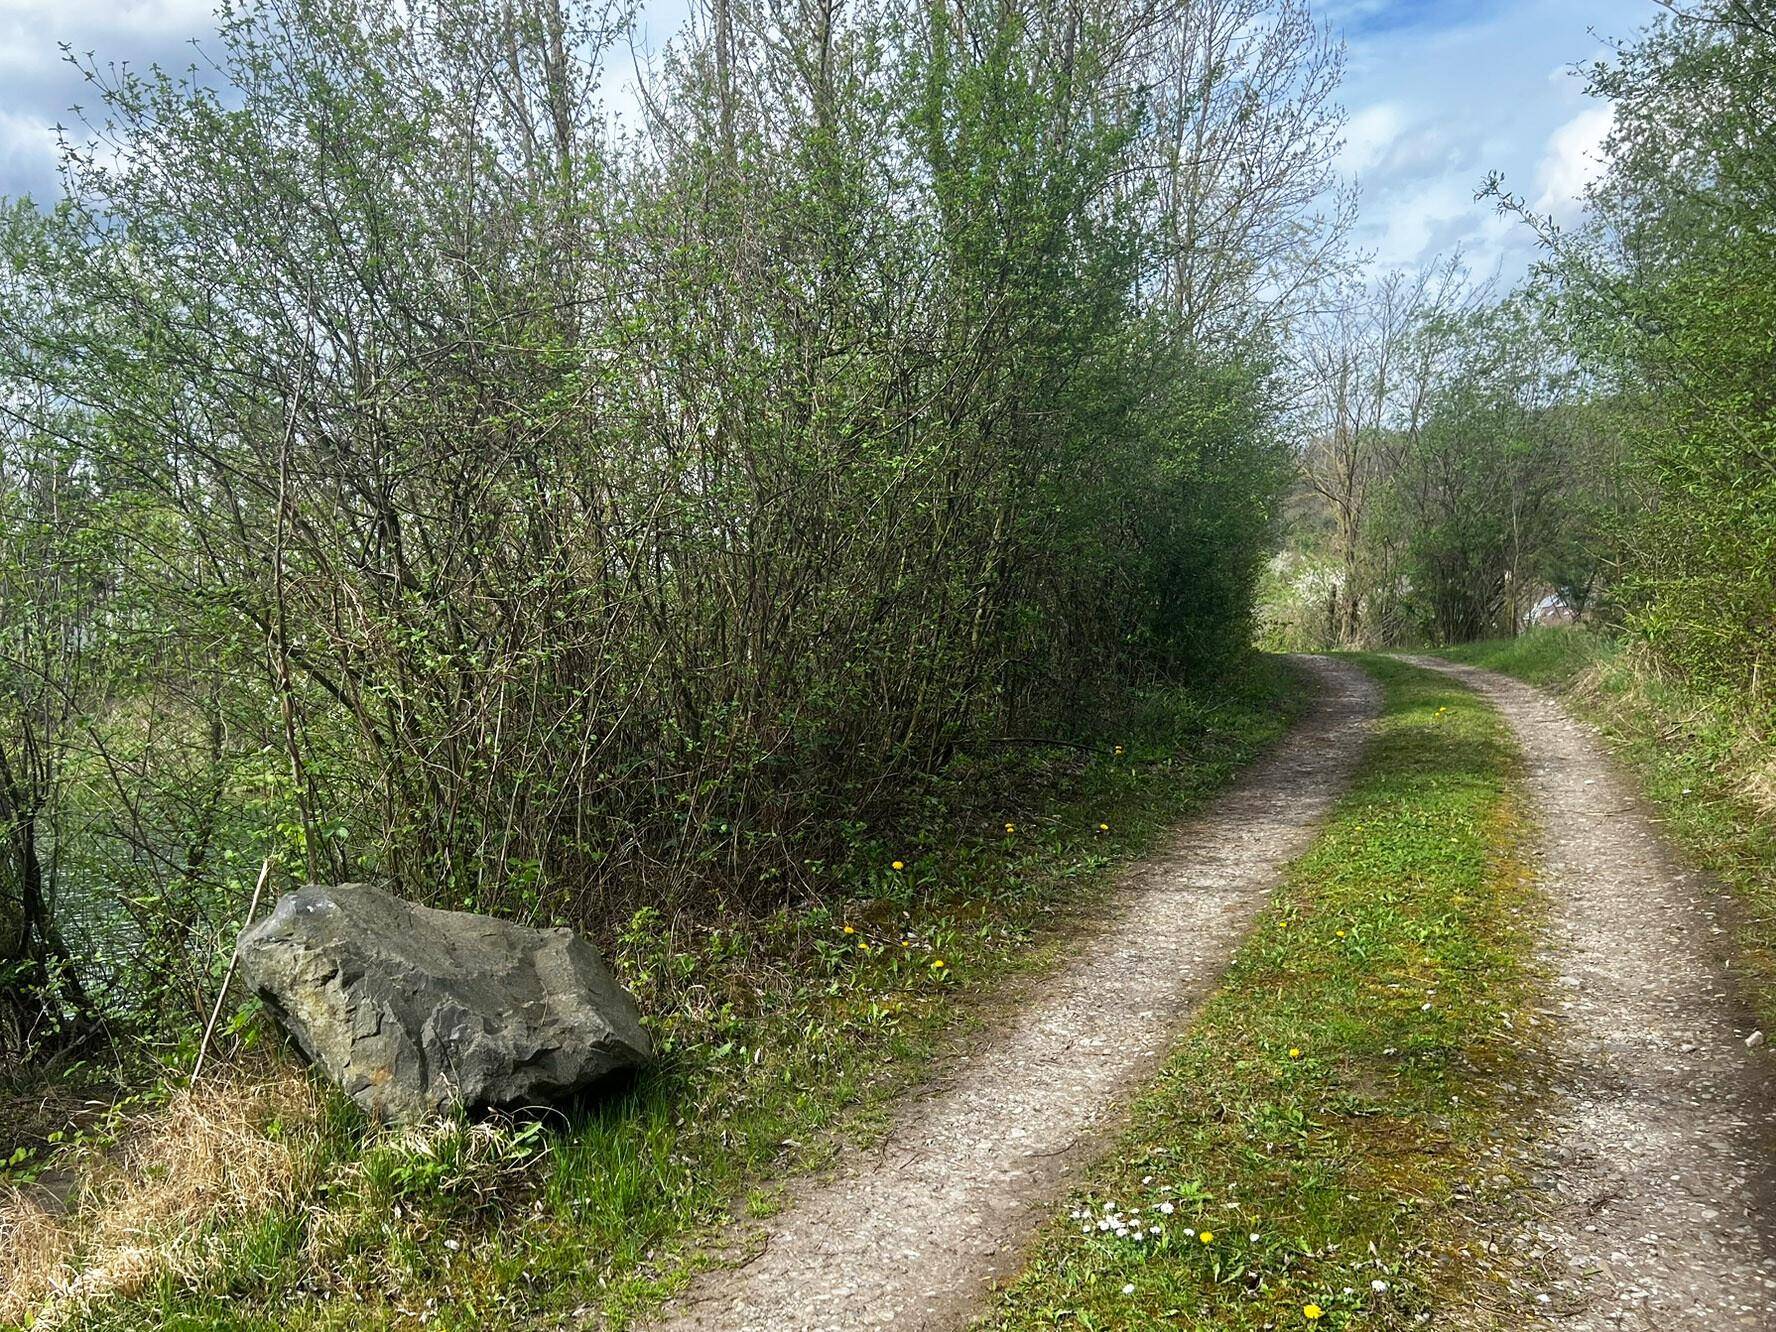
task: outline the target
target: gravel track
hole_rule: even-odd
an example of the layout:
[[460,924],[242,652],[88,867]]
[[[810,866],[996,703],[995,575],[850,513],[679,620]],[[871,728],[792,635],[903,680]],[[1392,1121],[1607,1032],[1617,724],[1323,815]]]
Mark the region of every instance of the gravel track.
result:
[[994,1281],[1021,1270],[1025,1246],[1076,1172],[1099,1156],[1126,1092],[1154,1068],[1191,1013],[1213,987],[1289,861],[1305,850],[1332,803],[1348,786],[1380,702],[1377,687],[1351,663],[1306,658],[1321,687],[1318,698],[1291,736],[1181,832],[1165,852],[1140,864],[1120,891],[1114,916],[1037,987],[1008,1024],[941,1072],[923,1095],[904,1106],[883,1146],[791,1191],[783,1213],[766,1225],[762,1250],[738,1267],[704,1272],[657,1326],[663,1332],[806,1332],[873,1327],[919,1332],[956,1329],[981,1309]]
[[1753,1021],[1736,1001],[1725,956],[1719,885],[1683,865],[1670,852],[1632,784],[1619,773],[1596,737],[1543,692],[1496,674],[1425,658],[1412,660],[1465,681],[1502,711],[1529,761],[1529,796],[1543,823],[1541,872],[1554,908],[1543,961],[1553,973],[1556,1049],[1550,1131],[1534,1169],[1548,1212],[1524,1239],[1555,1279],[1527,1297],[1526,1323],[1639,1332],[1772,1332],[1776,1327],[1776,1069],[1767,1048],[1749,1049]]

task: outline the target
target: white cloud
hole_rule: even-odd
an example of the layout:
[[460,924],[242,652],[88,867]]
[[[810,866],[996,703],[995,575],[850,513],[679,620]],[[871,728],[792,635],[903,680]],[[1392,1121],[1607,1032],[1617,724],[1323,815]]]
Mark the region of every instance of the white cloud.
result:
[[1352,112],[1346,124],[1340,163],[1342,169],[1349,174],[1360,175],[1379,165],[1402,131],[1404,120],[1401,110],[1395,103],[1381,102]]
[[169,44],[214,31],[214,0],[0,0],[0,73],[21,80],[36,80],[51,74],[65,62],[59,44],[66,43],[79,55],[91,50],[100,58],[138,59],[145,48],[158,56]]
[[7,26],[27,29],[38,34],[100,30],[145,35],[183,34],[211,27],[217,0],[0,0],[0,20],[10,20]]
[[1554,215],[1560,221],[1570,221],[1580,210],[1585,189],[1603,172],[1607,164],[1603,144],[1614,123],[1613,107],[1606,104],[1588,107],[1557,128],[1548,138],[1546,148],[1537,168],[1536,179],[1540,194],[1536,207],[1537,211]]
[[181,72],[198,59],[188,42],[214,38],[216,0],[0,0],[0,133],[0,196],[29,193],[45,199],[57,193],[55,141],[48,127],[61,122],[78,130],[80,119],[73,107],[94,111],[98,95],[63,55],[63,43],[79,61],[89,58],[102,68],[112,63],[127,63],[139,71],[152,64]]
[[1451,234],[1451,223],[1467,218],[1473,210],[1473,187],[1465,176],[1452,175],[1418,181],[1388,198],[1374,242],[1376,258],[1384,266],[1413,264],[1442,248],[1444,240]]
[[0,107],[0,154],[23,153],[40,153],[54,150],[56,141],[54,130],[50,124],[28,114],[15,113]]
[[0,107],[0,196],[8,193],[6,182],[10,179],[30,181],[52,178],[57,154],[57,137],[50,123],[30,114],[16,112]]
[[[1474,197],[1492,171],[1502,172],[1506,188],[1545,201],[1570,218],[1573,198],[1596,173],[1595,148],[1607,125],[1608,110],[1587,100],[1572,67],[1608,54],[1598,32],[1634,30],[1659,12],[1654,0],[1395,0],[1390,8],[1349,0],[1343,12],[1377,20],[1350,30],[1351,56],[1343,97],[1353,113],[1340,168],[1362,184],[1362,204],[1355,242],[1385,266],[1411,266],[1459,246],[1477,273],[1501,269],[1504,282],[1514,282],[1537,256],[1534,235],[1519,223],[1499,218],[1491,201]],[[1408,12],[1414,21],[1398,25],[1387,20]]]

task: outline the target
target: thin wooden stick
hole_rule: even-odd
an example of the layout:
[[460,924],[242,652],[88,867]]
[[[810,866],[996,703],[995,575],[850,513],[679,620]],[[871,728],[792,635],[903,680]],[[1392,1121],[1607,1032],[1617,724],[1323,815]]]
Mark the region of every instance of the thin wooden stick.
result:
[[[202,1037],[190,1081],[194,1085],[201,1072],[210,1041],[238,963],[238,951],[231,957]],[[253,892],[243,930],[252,923],[264,887],[268,879],[273,863],[273,856],[267,856],[264,861]]]

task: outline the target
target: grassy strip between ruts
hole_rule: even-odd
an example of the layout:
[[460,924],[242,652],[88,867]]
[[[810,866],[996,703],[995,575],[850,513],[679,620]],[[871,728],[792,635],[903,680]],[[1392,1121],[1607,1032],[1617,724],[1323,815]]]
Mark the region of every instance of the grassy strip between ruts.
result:
[[1495,1206],[1508,1182],[1539,1028],[1531,1008],[1538,977],[1528,959],[1543,901],[1515,853],[1521,830],[1516,754],[1496,713],[1455,683],[1385,659],[1365,662],[1386,686],[1386,712],[1360,774],[1315,846],[1292,868],[1265,917],[1154,1084],[1137,1099],[1122,1142],[1066,1207],[986,1325],[1011,1332],[1060,1326],[1096,1329],[1406,1328],[1480,1278],[1489,1258],[1466,1240],[1465,1215]]
[[[119,1226],[105,1211],[154,1192],[151,1180],[99,1181],[72,1228],[47,1215],[15,1231],[66,1273],[83,1273],[73,1298],[52,1301],[42,1325],[105,1329],[546,1328],[600,1323],[619,1327],[666,1296],[702,1261],[736,1204],[759,1216],[774,1208],[773,1185],[877,1131],[888,1097],[916,1080],[999,1000],[1005,982],[1043,966],[1080,928],[1113,881],[1109,869],[1154,843],[1175,819],[1213,793],[1286,728],[1301,693],[1291,667],[1263,657],[1237,683],[1207,694],[1157,690],[1099,753],[1024,750],[962,766],[932,802],[929,837],[879,845],[858,829],[860,867],[831,872],[846,890],[761,920],[639,921],[613,951],[616,964],[654,1019],[662,1062],[624,1096],[578,1113],[564,1125],[443,1125],[378,1134],[336,1096],[321,1115],[288,1112],[309,1093],[233,1096],[221,1085],[191,1104],[175,1093],[160,1145],[134,1155],[150,1175],[193,1175],[200,1153],[178,1138],[215,1133],[203,1125],[226,1117],[231,1136],[165,1210]],[[230,1161],[284,1162],[241,1197]]]
[[1758,1012],[1766,1031],[1776,1032],[1776,732],[1776,716],[1767,700],[1708,698],[1661,677],[1642,654],[1613,639],[1577,628],[1544,628],[1510,639],[1469,644],[1440,653],[1449,659],[1493,670],[1560,693],[1575,714],[1596,726],[1636,778],[1672,841],[1730,888],[1733,965],[1748,1003]]

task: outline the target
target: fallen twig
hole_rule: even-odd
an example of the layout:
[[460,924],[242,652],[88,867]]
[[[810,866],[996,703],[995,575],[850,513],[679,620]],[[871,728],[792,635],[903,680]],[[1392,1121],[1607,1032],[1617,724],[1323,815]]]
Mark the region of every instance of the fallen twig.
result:
[[[238,952],[230,959],[201,1039],[190,1081],[194,1085],[201,1072],[211,1038],[238,963]],[[249,905],[248,912],[243,927],[252,923],[265,885],[268,879],[273,863],[273,857],[268,855],[263,862]]]

